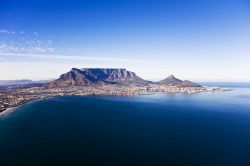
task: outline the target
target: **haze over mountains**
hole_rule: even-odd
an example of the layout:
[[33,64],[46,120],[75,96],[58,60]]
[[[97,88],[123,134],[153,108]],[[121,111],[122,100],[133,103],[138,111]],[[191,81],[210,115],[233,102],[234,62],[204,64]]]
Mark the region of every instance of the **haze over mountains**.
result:
[[20,80],[0,80],[0,86],[14,86],[23,85],[36,84],[40,84],[48,82],[49,80],[34,81],[32,80],[27,79],[24,79]]
[[169,86],[190,87],[200,87],[200,85],[187,80],[185,81],[176,78],[172,75],[158,82],[153,82],[145,80],[135,74],[134,72],[128,71],[126,69],[118,68],[83,68],[81,69],[73,68],[68,72],[64,74],[63,74],[57,79],[46,84],[46,86],[50,87],[54,87],[61,86],[59,87],[68,86],[74,86],[95,85],[111,84],[126,85],[139,85],[156,84],[160,84]]

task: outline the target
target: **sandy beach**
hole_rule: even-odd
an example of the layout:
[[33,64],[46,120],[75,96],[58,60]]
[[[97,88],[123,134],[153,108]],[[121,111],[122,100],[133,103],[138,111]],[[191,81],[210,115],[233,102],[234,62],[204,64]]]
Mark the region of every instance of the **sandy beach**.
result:
[[4,116],[14,111],[18,106],[16,106],[14,107],[8,108],[5,110],[1,112],[0,113],[0,117]]

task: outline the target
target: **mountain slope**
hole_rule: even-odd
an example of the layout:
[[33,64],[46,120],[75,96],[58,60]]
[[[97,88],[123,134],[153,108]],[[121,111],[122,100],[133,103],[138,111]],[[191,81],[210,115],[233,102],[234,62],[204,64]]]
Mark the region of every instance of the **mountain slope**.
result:
[[200,87],[202,86],[198,84],[187,80],[183,81],[181,83],[177,84],[177,87]]

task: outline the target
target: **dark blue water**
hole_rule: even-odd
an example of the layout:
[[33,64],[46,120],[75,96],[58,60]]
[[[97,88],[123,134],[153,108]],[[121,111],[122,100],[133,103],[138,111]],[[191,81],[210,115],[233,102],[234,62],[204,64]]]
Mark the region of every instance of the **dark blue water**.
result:
[[206,86],[220,87],[235,88],[250,88],[250,82],[200,82],[201,85]]
[[0,117],[0,166],[19,165],[31,166],[42,165],[123,165],[165,165],[220,166],[250,166],[250,89],[244,88],[237,88],[230,92],[216,93],[204,93],[192,95],[167,95],[161,94],[130,97],[57,97],[29,103],[18,108],[14,111]]

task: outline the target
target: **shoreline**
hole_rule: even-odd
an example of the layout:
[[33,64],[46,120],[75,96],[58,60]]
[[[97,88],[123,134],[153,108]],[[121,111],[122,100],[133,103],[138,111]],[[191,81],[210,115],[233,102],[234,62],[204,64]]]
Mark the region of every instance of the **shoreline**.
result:
[[170,89],[170,91],[166,91],[162,90],[158,91],[159,90],[145,91],[147,92],[141,91],[143,92],[137,91],[139,92],[131,93],[127,94],[126,92],[115,93],[96,93],[92,92],[84,93],[80,94],[75,92],[75,95],[74,92],[70,93],[63,94],[63,93],[59,95],[57,94],[40,97],[26,99],[26,100],[11,106],[4,109],[0,110],[0,116],[5,115],[3,114],[9,113],[16,109],[18,107],[31,102],[34,101],[43,100],[54,97],[61,96],[93,96],[91,95],[98,96],[131,96],[146,95],[150,95],[161,92],[168,94],[195,94],[205,92],[218,92],[231,91],[232,89],[225,88],[211,87],[202,87],[206,89],[205,90],[201,88],[202,89],[198,89],[192,88],[190,89],[195,91],[190,92],[186,91],[180,92],[180,90],[191,90],[188,88],[179,88],[178,87],[179,91],[174,91]]
[[22,105],[20,105],[16,106],[7,108],[4,110],[0,112],[0,117],[5,116],[5,115],[10,113],[14,111],[14,110],[20,106]]
[[12,112],[19,107],[32,102],[35,101],[37,101],[46,99],[48,98],[41,98],[39,99],[32,99],[28,101],[18,104],[14,106],[9,107],[1,111],[0,112],[0,117],[6,114],[7,113],[11,113]]

